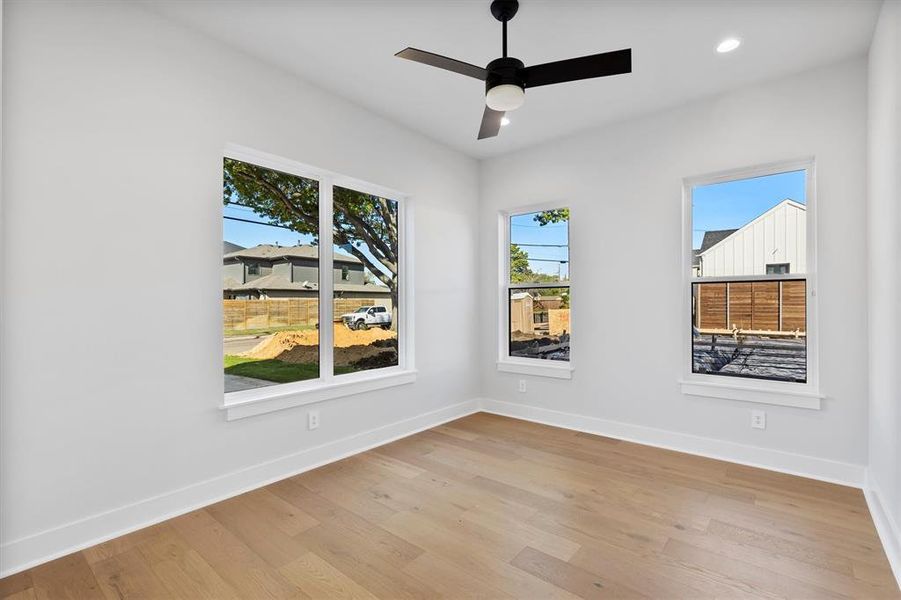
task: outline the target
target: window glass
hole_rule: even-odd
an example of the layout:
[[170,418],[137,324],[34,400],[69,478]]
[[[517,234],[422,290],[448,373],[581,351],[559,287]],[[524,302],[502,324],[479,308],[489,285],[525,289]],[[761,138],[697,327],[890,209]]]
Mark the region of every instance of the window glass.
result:
[[318,327],[319,285],[318,254],[319,185],[317,181],[227,158],[224,162],[223,213],[223,267],[224,361],[225,392],[230,392],[310,379],[319,378]]
[[556,209],[516,215],[510,217],[510,284],[564,282],[569,281],[569,209]]
[[507,354],[512,357],[548,360],[568,361],[570,356],[569,219],[569,209],[563,208],[513,215],[509,219],[509,275],[507,283],[507,312],[509,323],[507,345]]
[[692,192],[692,371],[697,373],[803,383],[807,381],[807,299],[805,274],[807,270],[807,210],[806,171],[800,170],[693,187]]
[[397,366],[399,361],[398,346],[399,251],[398,206],[397,201],[341,187],[336,185],[333,190],[334,206],[333,215],[334,254],[336,279],[334,286],[334,374],[339,375],[354,372]]

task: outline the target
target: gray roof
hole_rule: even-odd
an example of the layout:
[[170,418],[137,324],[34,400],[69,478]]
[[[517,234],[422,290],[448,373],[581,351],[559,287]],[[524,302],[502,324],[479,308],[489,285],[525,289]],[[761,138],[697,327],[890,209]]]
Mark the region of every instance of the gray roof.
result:
[[721,241],[737,231],[739,229],[728,229],[724,230],[714,230],[705,232],[699,252],[703,252]]
[[[293,282],[284,274],[270,274],[253,280],[249,282],[241,284],[230,278],[224,281],[223,289],[230,291],[276,290],[281,291],[302,291],[306,290],[313,291],[318,290],[318,282]],[[357,292],[377,294],[387,294],[391,291],[384,286],[369,284],[357,284],[335,283],[334,290],[341,292]]]
[[223,253],[226,254],[232,253],[244,249],[244,247],[234,243],[226,241],[223,241]]
[[699,249],[693,249],[692,252],[692,266],[700,266],[700,258],[701,250]]
[[[318,259],[318,246],[308,245],[284,246],[278,246],[267,244],[263,244],[250,248],[242,249],[226,253],[223,258],[225,259],[234,258],[252,258],[272,261],[285,259],[296,258]],[[354,263],[359,264],[361,261],[354,257],[342,254],[334,253],[334,260],[338,262]]]

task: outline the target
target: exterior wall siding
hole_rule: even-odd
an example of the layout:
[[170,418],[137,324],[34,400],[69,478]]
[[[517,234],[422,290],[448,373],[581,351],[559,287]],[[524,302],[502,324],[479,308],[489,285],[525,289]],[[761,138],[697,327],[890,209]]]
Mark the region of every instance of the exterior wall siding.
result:
[[789,263],[789,273],[806,273],[806,209],[801,205],[791,202],[783,202],[712,247],[700,255],[700,277],[721,276],[766,275],[766,264]]

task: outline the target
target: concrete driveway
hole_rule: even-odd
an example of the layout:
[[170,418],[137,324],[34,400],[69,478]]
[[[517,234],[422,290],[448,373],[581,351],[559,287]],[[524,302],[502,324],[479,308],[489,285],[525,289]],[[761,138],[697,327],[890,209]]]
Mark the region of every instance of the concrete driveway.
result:
[[275,385],[275,382],[235,375],[226,374],[224,375],[225,385],[225,393],[257,388],[267,386]]
[[271,335],[261,335],[259,336],[244,336],[228,337],[224,339],[224,355],[235,355],[252,350],[255,346],[271,337]]

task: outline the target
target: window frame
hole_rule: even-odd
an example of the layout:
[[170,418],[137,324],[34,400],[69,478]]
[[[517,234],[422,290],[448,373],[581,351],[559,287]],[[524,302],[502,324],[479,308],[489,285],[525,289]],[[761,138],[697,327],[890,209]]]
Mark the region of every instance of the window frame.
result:
[[[571,352],[569,361],[559,361],[511,356],[509,352],[509,290],[519,288],[533,289],[567,287],[569,291],[570,313],[570,343],[572,344],[574,324],[573,280],[572,241],[573,208],[569,202],[548,202],[537,204],[517,207],[501,210],[498,214],[498,279],[497,302],[498,311],[497,352],[497,371],[562,379],[571,379],[574,369]],[[569,253],[568,264],[569,281],[562,287],[559,282],[510,284],[510,254],[509,250],[511,242],[510,221],[511,217],[523,214],[564,208],[570,209],[570,218],[568,222],[567,241]]]
[[[790,263],[766,263],[765,265],[766,275],[786,275],[791,274],[790,269]],[[773,272],[768,271],[772,267],[785,267],[786,269],[785,271]]]
[[[333,215],[332,196],[334,185],[390,199],[398,203],[398,365],[384,368],[339,375],[334,374],[333,327],[319,327],[319,378],[224,393],[220,409],[225,410],[227,421],[414,382],[416,378],[414,338],[413,273],[413,204],[411,196],[405,193],[239,145],[228,143],[222,153],[222,158],[228,158],[319,181],[319,323],[331,323],[333,319],[334,286]],[[222,321],[222,305],[220,301],[218,313],[220,325]],[[221,212],[221,196],[217,206]]]
[[[817,269],[816,164],[813,156],[800,159],[782,161],[683,178],[682,190],[683,205],[682,210],[682,308],[681,322],[682,364],[680,386],[683,394],[820,410],[823,397],[819,390],[819,360],[817,294]],[[692,333],[692,284],[737,281],[767,281],[775,279],[806,280],[807,292],[806,339],[807,379],[806,383],[777,381],[706,374],[693,372]],[[801,273],[737,276],[696,277],[692,274],[692,193],[694,187],[777,174],[804,169],[806,176],[806,273]]]

